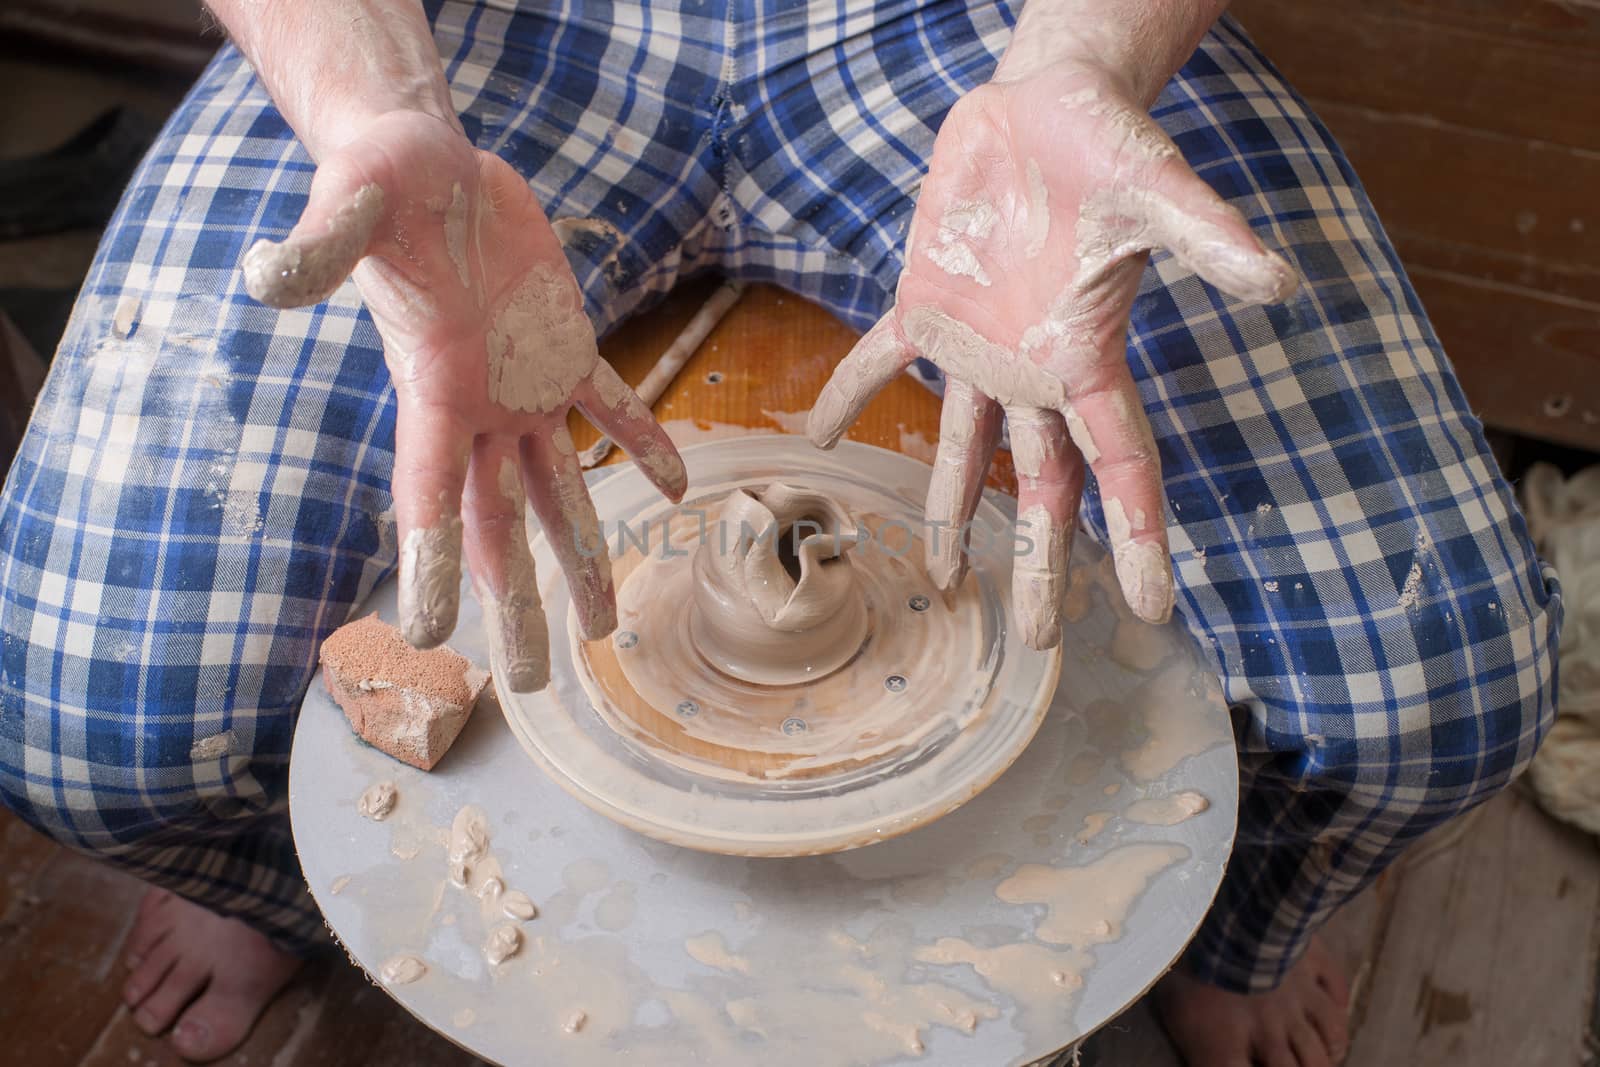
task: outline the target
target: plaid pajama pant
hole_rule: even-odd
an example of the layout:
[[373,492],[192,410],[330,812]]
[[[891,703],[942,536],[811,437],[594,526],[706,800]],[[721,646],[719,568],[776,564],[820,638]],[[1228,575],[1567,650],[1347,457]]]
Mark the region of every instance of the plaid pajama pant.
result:
[[[1239,308],[1162,254],[1151,259],[1135,306],[1127,353],[1161,448],[1183,621],[1214,661],[1235,714],[1245,784],[1236,854],[1188,961],[1203,978],[1232,989],[1272,988],[1321,923],[1423,832],[1492,795],[1525,767],[1552,715],[1561,602],[1426,318],[1349,165],[1321,125],[1231,21],[1222,21],[1162,95],[1154,113],[1192,165],[1297,267],[1305,285],[1286,306]],[[390,493],[395,404],[374,328],[349,284],[318,308],[275,312],[245,296],[238,263],[255,239],[284,237],[303,206],[314,168],[233,48],[221,51],[151,150],[102,243],[0,505],[0,797],[41,831],[305,949],[321,926],[297,867],[283,812],[291,732],[322,641],[396,565]],[[622,237],[584,229],[568,253],[602,332],[700,269],[778,283],[864,329],[891,303],[913,200],[942,117],[961,94],[989,77],[1017,10],[1001,2],[883,0],[875,5],[712,0],[681,11],[663,3],[578,4],[558,14],[453,2],[429,4],[438,47],[468,136],[524,173],[552,216],[603,219]],[[1083,518],[1102,537],[1105,524],[1091,488]]]

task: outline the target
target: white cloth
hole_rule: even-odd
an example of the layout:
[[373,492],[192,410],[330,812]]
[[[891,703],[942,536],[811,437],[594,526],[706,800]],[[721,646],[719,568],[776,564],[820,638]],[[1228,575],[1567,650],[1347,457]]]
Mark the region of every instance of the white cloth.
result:
[[1529,779],[1542,806],[1553,816],[1600,835],[1600,466],[1589,467],[1569,479],[1549,464],[1536,464],[1528,472],[1520,489],[1531,532],[1543,555],[1559,572],[1565,592],[1566,615],[1559,645],[1558,720],[1529,769]]

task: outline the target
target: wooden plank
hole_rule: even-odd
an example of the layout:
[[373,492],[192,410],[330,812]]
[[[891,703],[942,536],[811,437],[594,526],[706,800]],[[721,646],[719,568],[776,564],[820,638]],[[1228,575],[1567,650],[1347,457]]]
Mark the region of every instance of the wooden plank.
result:
[[3,859],[4,876],[0,880],[0,955],[6,951],[9,940],[22,928],[23,915],[38,904],[37,890],[33,883],[46,863],[61,850],[61,846],[35,832],[7,809],[0,807],[0,855]]
[[1600,54],[1600,9],[1590,0],[1353,0],[1364,11],[1401,14],[1416,20],[1480,33],[1487,36],[1506,36],[1521,40],[1558,45],[1577,52]]
[[[839,359],[852,348],[858,334],[820,307],[769,285],[753,285],[687,364],[653,410],[670,430],[690,419],[705,428],[718,424],[761,429],[765,432],[803,432],[805,415]],[[902,452],[931,463],[938,436],[939,402],[931,393],[903,375],[884,389],[847,433],[848,438]],[[714,286],[701,284],[679,291],[652,313],[624,324],[601,345],[602,351],[629,383],[638,383]],[[989,485],[1015,493],[1016,481],[1009,454],[1001,452],[990,472]],[[575,413],[570,423],[579,450],[595,440],[596,432]],[[608,462],[622,462],[621,452],[614,452]],[[721,377],[713,388],[707,378],[714,373]]]
[[5,1018],[3,1045],[8,1063],[39,1065],[78,1063],[119,1008],[120,967],[116,964],[121,942],[144,886],[137,880],[69,850],[57,849],[32,881],[32,890],[13,911],[3,953],[4,969],[0,971],[0,1018]]
[[1596,147],[1600,121],[1600,16],[1593,5],[1541,3],[1535,0],[1495,3],[1490,0],[1408,0],[1347,0],[1337,4],[1274,0],[1236,0],[1231,7],[1254,39],[1300,91],[1312,97],[1393,112],[1428,116],[1463,126],[1582,147]]
[[1096,1032],[1086,1044],[1084,1060],[1093,1067],[1183,1067],[1182,1060],[1162,1029],[1149,1000],[1146,996]]
[[1343,970],[1350,989],[1349,1024],[1352,1033],[1359,1029],[1365,1016],[1374,971],[1380,958],[1391,916],[1396,887],[1404,876],[1400,870],[1392,870],[1379,877],[1378,881],[1337,912],[1323,930],[1323,935],[1335,959]]
[[[1390,236],[1407,267],[1430,268],[1446,274],[1470,277],[1490,284],[1508,286],[1552,298],[1600,307],[1600,270],[1589,264],[1558,263],[1542,258],[1538,252],[1527,254],[1506,253],[1445,238],[1439,239],[1423,236],[1404,228],[1406,219],[1389,216]],[[1592,262],[1600,263],[1600,248]]]
[[101,0],[14,0],[0,8],[0,36],[11,42],[29,45],[36,51],[55,52],[74,59],[121,67],[135,66],[193,77],[201,72],[223,39],[212,21],[202,18],[199,4],[184,0],[132,3]]
[[1600,307],[1550,298],[1527,290],[1417,266],[1409,271],[1472,405],[1488,425],[1600,452]]
[[1356,1035],[1349,1063],[1449,1063],[1456,1067],[1498,1067],[1503,1064],[1566,1067],[1582,1062],[1584,1032],[1593,995],[1594,966],[1590,952],[1600,918],[1600,856],[1592,839],[1547,817],[1515,789],[1487,803],[1468,831],[1450,846],[1407,865],[1394,902],[1394,914],[1374,977],[1366,1019]]
[[1383,221],[1409,263],[1456,270],[1600,304],[1600,211],[1596,210],[1594,191],[1600,187],[1600,152],[1448,125],[1413,115],[1399,115],[1317,98],[1312,104],[1350,156]]
[[[1582,448],[1600,449],[1600,221],[1594,217],[1592,190],[1600,185],[1600,6],[1481,0],[1358,0],[1337,6],[1244,0],[1233,7],[1287,75],[1302,89],[1348,151],[1408,268],[1474,406],[1488,425]],[[1363,76],[1349,76],[1357,56]]]

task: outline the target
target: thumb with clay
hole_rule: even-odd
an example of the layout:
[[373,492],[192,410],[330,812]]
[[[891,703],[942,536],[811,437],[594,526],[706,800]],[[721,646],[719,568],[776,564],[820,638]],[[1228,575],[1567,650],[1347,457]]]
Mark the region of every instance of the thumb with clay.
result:
[[363,184],[352,168],[331,165],[320,168],[315,176],[308,204],[290,235],[282,242],[260,239],[247,252],[243,262],[246,289],[253,298],[268,306],[283,309],[312,305],[326,300],[350,275],[367,251],[385,205],[381,188],[375,184]]

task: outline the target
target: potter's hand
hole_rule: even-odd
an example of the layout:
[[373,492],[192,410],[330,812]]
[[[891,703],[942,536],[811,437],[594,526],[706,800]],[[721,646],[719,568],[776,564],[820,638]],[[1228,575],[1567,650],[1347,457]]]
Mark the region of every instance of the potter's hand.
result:
[[829,448],[879,389],[921,355],[947,374],[935,471],[927,502],[930,572],[944,589],[957,587],[967,567],[957,530],[972,519],[1005,411],[1019,480],[1019,521],[1013,584],[1015,620],[1032,647],[1049,648],[1058,642],[1068,554],[1087,462],[1099,481],[1120,585],[1133,612],[1149,621],[1165,621],[1174,601],[1158,455],[1124,352],[1129,312],[1149,250],[1163,247],[1210,283],[1243,301],[1281,300],[1296,286],[1286,263],[1263,249],[1242,218],[1189,169],[1122,79],[1091,65],[1055,63],[982,86],[959,101],[942,126],[914,216],[896,303],[840,364],[813,409],[808,430],[816,444]]
[[560,243],[525,181],[498,157],[474,149],[457,127],[430,115],[401,110],[379,116],[334,150],[322,153],[306,211],[284,243],[259,242],[244,258],[248,291],[277,308],[324,300],[351,272],[379,329],[399,402],[393,492],[400,536],[401,629],[410,643],[426,649],[446,640],[456,624],[463,539],[501,676],[515,691],[542,689],[548,678],[548,639],[522,516],[528,500],[566,574],[585,636],[604,636],[616,623],[609,563],[565,421],[573,404],[635,457],[657,488],[675,500],[685,491],[685,471],[674,448],[649,411],[600,356]]

